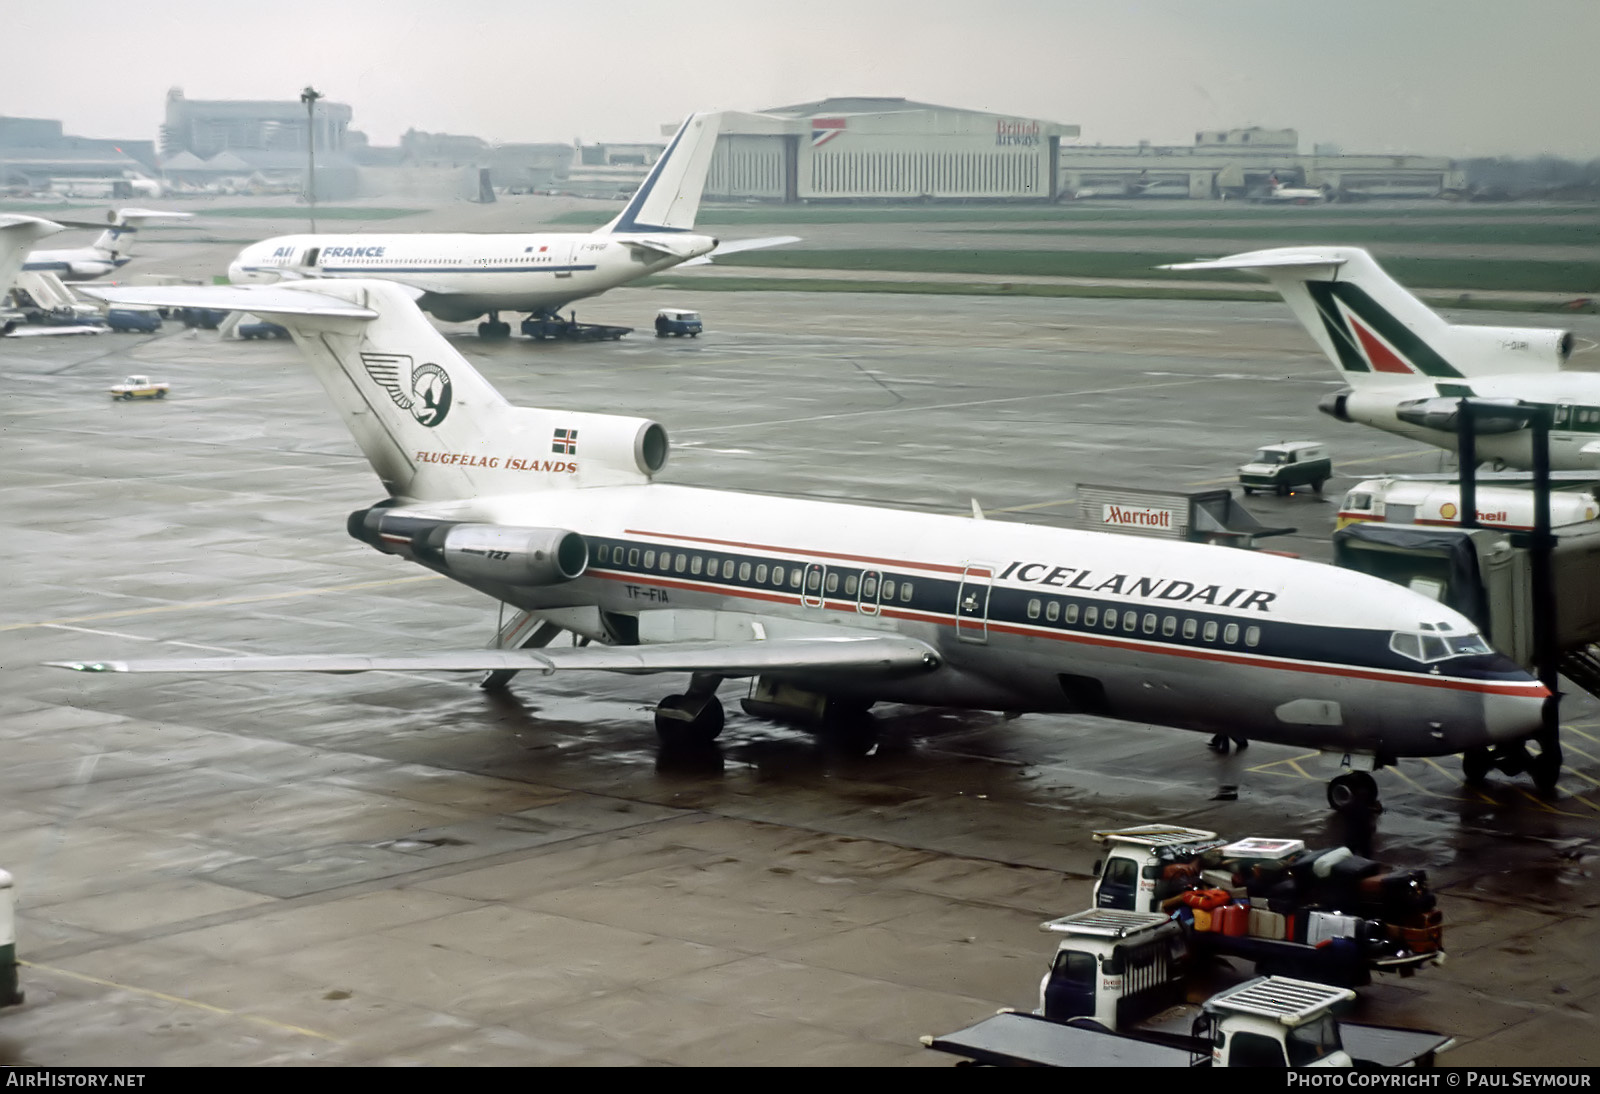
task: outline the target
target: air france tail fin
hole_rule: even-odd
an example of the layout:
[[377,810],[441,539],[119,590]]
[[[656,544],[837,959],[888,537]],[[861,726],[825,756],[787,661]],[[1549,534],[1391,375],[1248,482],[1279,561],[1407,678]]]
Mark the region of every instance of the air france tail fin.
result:
[[93,244],[93,248],[115,256],[126,257],[131,254],[139,229],[150,219],[191,219],[193,214],[181,212],[171,212],[134,208],[126,208],[107,214],[111,226],[104,230]]
[[0,298],[10,291],[17,279],[32,244],[41,238],[62,230],[63,226],[51,221],[29,216],[0,214]]
[[1445,380],[1492,374],[1549,372],[1558,370],[1572,352],[1572,333],[1544,328],[1510,328],[1450,324],[1386,274],[1365,249],[1328,247],[1274,249],[1161,267],[1176,270],[1244,270],[1265,275],[1321,349],[1353,387],[1375,387],[1426,379]]
[[664,231],[688,231],[693,229],[722,118],[720,113],[690,114],[622,212],[598,232],[611,234]]
[[414,501],[444,501],[554,489],[646,483],[667,459],[667,437],[660,424],[641,418],[518,407],[507,402],[420,313],[406,288],[383,280],[321,280],[262,286],[98,287],[87,292],[116,303],[219,308],[270,316],[289,330],[372,467],[392,496]]

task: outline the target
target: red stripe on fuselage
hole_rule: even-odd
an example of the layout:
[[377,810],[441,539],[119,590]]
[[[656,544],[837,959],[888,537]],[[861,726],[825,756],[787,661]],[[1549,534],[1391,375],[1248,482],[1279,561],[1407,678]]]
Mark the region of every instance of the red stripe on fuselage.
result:
[[[969,630],[985,624],[990,631],[1064,642],[1273,669],[1483,693],[1544,698],[1550,693],[1536,681],[1520,684],[1502,684],[1474,680],[1254,656],[1152,642],[1118,639],[1080,632],[1062,631],[989,621],[962,619]],[[591,568],[584,575],[616,582],[662,586],[729,597],[800,606],[800,592],[777,593],[618,571],[601,571]],[[956,626],[959,617],[895,608],[880,603],[879,617],[917,621],[950,627]],[[823,600],[822,609],[861,615],[856,601]],[[819,610],[817,605],[808,605],[808,610]]]

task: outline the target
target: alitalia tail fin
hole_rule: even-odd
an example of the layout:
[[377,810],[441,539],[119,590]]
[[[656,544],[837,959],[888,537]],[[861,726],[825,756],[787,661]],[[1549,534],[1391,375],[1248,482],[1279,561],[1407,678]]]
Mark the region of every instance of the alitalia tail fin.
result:
[[331,279],[258,286],[95,287],[84,291],[114,303],[219,308],[269,316],[288,329],[372,467],[392,496],[417,501],[443,501],[556,489],[646,483],[667,459],[667,436],[660,424],[640,418],[511,406],[417,310],[408,288],[384,281]]
[[708,170],[720,127],[721,113],[690,114],[621,213],[598,232],[608,234],[693,230]]
[[1450,324],[1384,272],[1367,251],[1358,248],[1326,247],[1273,249],[1162,267],[1177,270],[1245,270],[1266,276],[1322,350],[1353,387],[1377,387],[1426,379],[1447,380],[1494,374],[1550,372],[1558,370],[1571,354],[1574,339],[1570,332],[1539,328],[1513,328]]

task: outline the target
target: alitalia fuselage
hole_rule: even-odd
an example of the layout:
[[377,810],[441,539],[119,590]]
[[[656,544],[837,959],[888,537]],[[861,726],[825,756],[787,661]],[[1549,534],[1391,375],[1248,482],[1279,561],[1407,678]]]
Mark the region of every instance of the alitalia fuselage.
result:
[[691,232],[659,231],[635,233],[300,235],[274,238],[245,248],[228,269],[234,284],[266,283],[299,278],[381,278],[423,291],[417,305],[444,321],[463,322],[493,312],[553,312],[566,305],[711,252],[718,244],[714,237]]
[[[1441,382],[1418,379],[1382,386],[1366,386],[1324,400],[1324,407],[1342,420],[1361,423],[1454,452],[1459,438],[1453,430],[1431,428],[1396,416],[1402,405],[1420,400],[1449,399],[1469,392],[1478,400],[1507,400],[1549,407],[1553,416],[1550,437],[1551,468],[1557,470],[1589,470],[1600,468],[1600,374],[1576,372],[1543,373],[1472,376],[1459,381]],[[1480,432],[1476,439],[1477,454],[1481,460],[1497,461],[1504,466],[1525,469],[1533,467],[1532,432],[1526,428],[1502,433]],[[1585,446],[1594,446],[1594,451],[1584,452]]]
[[[1467,619],[1417,594],[1363,574],[1292,559],[1160,540],[651,484],[592,489],[558,489],[454,503],[445,511],[449,520],[573,529],[585,536],[591,555],[586,573],[565,584],[532,588],[456,579],[596,639],[638,643],[804,637],[847,632],[894,632],[925,641],[943,658],[939,671],[897,678],[785,675],[794,684],[845,697],[984,709],[1072,711],[1318,748],[1395,756],[1444,755],[1524,736],[1537,727],[1545,689],[1514,664],[1481,644]],[[1396,634],[1448,637],[1469,653],[1422,662],[1397,652]],[[387,508],[384,519],[445,515],[438,508]],[[566,474],[576,460],[529,471],[530,480]]]

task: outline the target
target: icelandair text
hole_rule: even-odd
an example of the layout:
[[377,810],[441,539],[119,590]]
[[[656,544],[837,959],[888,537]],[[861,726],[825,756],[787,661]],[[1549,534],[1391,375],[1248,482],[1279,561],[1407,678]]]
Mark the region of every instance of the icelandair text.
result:
[[1103,593],[1175,602],[1196,603],[1241,609],[1251,608],[1267,613],[1277,593],[1236,587],[1231,589],[1218,585],[1196,586],[1194,582],[1117,574],[1105,575],[1089,570],[1056,566],[1039,562],[1012,562],[998,576],[998,580],[1013,580],[1031,584],[1077,590],[1088,593]]

